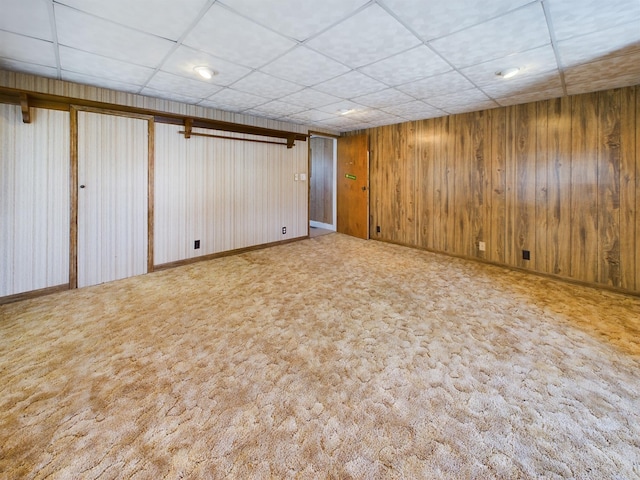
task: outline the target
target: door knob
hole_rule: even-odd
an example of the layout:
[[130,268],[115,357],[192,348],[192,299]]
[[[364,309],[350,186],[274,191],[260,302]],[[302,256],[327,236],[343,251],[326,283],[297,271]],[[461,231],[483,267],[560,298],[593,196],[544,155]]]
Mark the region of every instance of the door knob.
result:
[[83,185],[80,185],[81,190],[82,189],[86,188],[85,187],[84,183]]

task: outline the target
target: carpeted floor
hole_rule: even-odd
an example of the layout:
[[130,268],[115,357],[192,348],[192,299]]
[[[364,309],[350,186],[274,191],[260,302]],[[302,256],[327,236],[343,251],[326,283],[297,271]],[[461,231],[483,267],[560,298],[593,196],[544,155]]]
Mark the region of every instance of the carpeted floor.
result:
[[0,479],[322,478],[411,479],[531,478],[640,479],[640,300],[393,245],[334,234],[0,307]]

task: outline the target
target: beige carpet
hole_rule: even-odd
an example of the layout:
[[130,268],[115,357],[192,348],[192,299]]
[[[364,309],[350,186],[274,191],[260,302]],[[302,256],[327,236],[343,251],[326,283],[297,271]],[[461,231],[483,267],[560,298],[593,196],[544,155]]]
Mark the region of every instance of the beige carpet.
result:
[[413,479],[418,478],[539,478],[640,479],[640,300],[378,242],[332,234],[290,244],[0,307],[0,477],[8,479],[317,478]]

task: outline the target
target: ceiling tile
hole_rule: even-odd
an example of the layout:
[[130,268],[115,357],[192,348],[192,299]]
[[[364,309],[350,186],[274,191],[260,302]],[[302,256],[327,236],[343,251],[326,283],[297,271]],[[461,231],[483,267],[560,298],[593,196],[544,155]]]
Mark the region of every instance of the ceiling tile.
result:
[[364,107],[360,104],[347,100],[342,100],[342,101],[328,105],[324,106],[318,108],[318,110],[336,115],[341,115],[343,111],[348,111],[366,108],[369,107]]
[[396,89],[390,88],[391,89],[382,90],[377,92],[354,98],[353,101],[367,106],[377,108],[405,103],[415,100],[414,98]]
[[640,19],[635,21],[586,35],[573,37],[567,40],[558,42],[558,50],[563,67],[570,67],[607,58],[630,53],[640,50]]
[[483,103],[484,102],[491,102],[491,100],[481,91],[475,88],[468,90],[455,92],[437,96],[430,97],[425,100],[427,103],[437,108],[447,111],[452,107]]
[[550,44],[538,48],[477,64],[460,70],[470,81],[479,86],[492,85],[498,82],[504,83],[504,79],[495,75],[496,73],[512,67],[520,68],[519,74],[511,80],[519,80],[520,78],[532,76],[555,70],[558,68],[555,54]]
[[320,7],[317,0],[278,0],[277,3],[271,2],[257,2],[253,0],[222,0],[221,2],[236,11],[282,34],[293,38],[299,41],[303,41],[327,28],[356,10],[368,2],[368,0],[323,0]]
[[55,10],[59,44],[131,63],[152,67],[157,66],[175,45],[173,42],[151,35],[139,32],[55,3]]
[[287,96],[281,98],[282,101],[311,108],[316,108],[338,102],[340,98],[309,88],[305,88],[305,89]]
[[105,19],[145,32],[175,41],[179,39],[190,25],[195,21],[203,7],[207,4],[207,0],[134,0],[56,0],[56,3],[63,4]]
[[397,116],[381,110],[375,109],[368,109],[366,110],[356,110],[355,112],[345,115],[350,119],[368,123],[378,121],[387,121],[392,122],[396,120]]
[[444,36],[501,15],[531,2],[531,0],[493,0],[486,2],[450,1],[399,0],[382,0],[386,5],[404,22],[426,41]]
[[471,102],[458,105],[453,105],[449,106],[443,110],[447,113],[452,114],[457,114],[470,112],[474,112],[496,108],[501,106],[495,102],[491,100],[489,101],[485,101]]
[[397,89],[416,98],[425,98],[445,94],[451,91],[472,89],[474,85],[458,72],[452,71],[444,74],[437,75],[413,82],[403,85],[397,87]]
[[374,92],[386,88],[384,84],[367,76],[355,71],[351,72],[323,83],[315,86],[314,88],[323,92],[331,94],[345,99],[359,96]]
[[271,119],[279,119],[283,116],[278,114],[264,111],[262,111],[255,109],[251,109],[241,112],[245,115],[250,115],[256,117],[266,118]]
[[303,87],[286,80],[281,79],[259,72],[254,72],[233,84],[233,88],[238,90],[272,99],[277,99],[295,92],[301,90]]
[[295,82],[301,85],[310,86],[320,83],[350,71],[350,68],[343,65],[321,54],[302,46],[299,46],[267,65],[261,68],[263,72]]
[[328,113],[317,110],[311,109],[312,110],[307,110],[294,114],[287,116],[290,118],[297,121],[310,122],[314,122],[330,118],[334,115]]
[[109,79],[102,77],[98,77],[75,72],[70,72],[62,70],[61,73],[61,79],[67,81],[81,84],[94,86],[108,89],[131,93],[138,93],[140,90],[140,86],[120,81]]
[[496,98],[496,102],[502,106],[506,106],[527,103],[536,102],[541,100],[545,100],[553,98],[558,98],[563,96],[563,89],[556,87],[551,89],[542,91],[521,94],[500,98]]
[[218,4],[214,4],[182,42],[187,45],[224,59],[246,66],[257,68],[280,56],[288,50],[295,46],[295,42],[250,21],[230,11],[226,8]]
[[374,4],[309,41],[307,45],[335,59],[340,62],[355,68],[375,62],[420,44],[420,40],[380,7]]
[[640,0],[608,0],[604,2],[600,0],[547,0],[552,22],[557,40],[561,40],[602,30],[618,25],[635,21],[638,29],[640,28]]
[[253,109],[257,111],[275,115],[279,117],[286,116],[298,113],[304,110],[306,108],[279,101],[272,101],[259,106]]
[[324,120],[318,122],[319,124],[328,126],[339,129],[344,132],[347,129],[356,129],[361,123],[361,122],[347,118],[347,117],[342,116],[340,117],[335,117]]
[[4,58],[0,58],[0,69],[25,73],[52,78],[57,78],[58,74],[57,67],[53,67],[34,64],[17,61]]
[[184,46],[179,46],[167,59],[160,68],[164,71],[189,78],[199,78],[194,71],[194,67],[199,66],[207,66],[218,73],[211,79],[211,83],[224,86],[228,86],[251,72],[251,69],[236,64],[213,56],[203,52]]
[[0,30],[0,57],[44,66],[57,67],[57,65],[53,43]]
[[126,78],[128,83],[143,86],[154,72],[154,69],[96,55],[79,50],[60,45],[59,49],[61,68],[69,72],[80,73],[96,77],[101,77],[118,81]]
[[429,105],[421,101],[415,101],[399,105],[382,108],[382,110],[388,113],[403,117],[412,116],[424,116],[421,118],[429,118],[445,114],[440,110]]
[[189,104],[196,104],[201,99],[180,94],[176,92],[170,92],[158,90],[150,87],[145,87],[140,93],[143,95],[158,98],[167,99],[173,101]]
[[535,75],[519,75],[509,79],[505,79],[501,77],[496,77],[493,83],[482,86],[481,89],[488,95],[493,98],[499,98],[512,96],[529,94],[535,92],[547,91],[552,89],[562,91],[562,84],[559,71],[555,70],[543,74]]
[[263,97],[239,91],[230,88],[226,88],[209,97],[206,102],[201,102],[201,105],[209,106],[220,105],[220,106],[227,105],[237,107],[232,111],[238,111],[256,107],[269,101],[268,99]]
[[43,40],[53,41],[53,36],[51,30],[51,20],[49,14],[49,9],[46,2],[39,0],[2,0],[0,20],[0,30],[8,31]]
[[504,57],[511,54],[524,51],[550,43],[549,33],[544,12],[540,3],[536,2],[526,7],[500,17],[437,40],[430,43],[432,47],[457,67],[461,68],[494,59]]
[[426,46],[422,45],[417,47],[359,69],[362,72],[390,86],[394,86],[417,80],[423,78],[452,70],[451,66],[438,55]]
[[188,97],[200,99],[206,98],[223,88],[209,82],[190,79],[183,77],[160,71],[155,74],[148,83],[147,87],[155,90],[174,93]]
[[573,94],[627,86],[636,85],[640,83],[640,52],[635,52],[628,55],[624,55],[580,65],[570,68],[565,71],[565,79],[568,94]]

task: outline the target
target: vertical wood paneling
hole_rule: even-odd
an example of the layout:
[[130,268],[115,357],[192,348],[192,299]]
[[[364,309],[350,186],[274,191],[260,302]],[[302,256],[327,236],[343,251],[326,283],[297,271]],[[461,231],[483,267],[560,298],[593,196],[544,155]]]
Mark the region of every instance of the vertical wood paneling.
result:
[[533,264],[536,271],[545,271],[548,263],[548,253],[549,249],[547,243],[549,199],[548,192],[548,164],[550,155],[549,151],[548,136],[548,102],[545,101],[536,103],[536,145],[535,149],[536,157],[535,180],[536,184],[535,197],[535,224],[534,229],[535,245],[531,252]]
[[[195,136],[188,139],[177,133],[182,127],[156,123],[155,208],[155,265],[303,236],[307,234],[308,216],[308,182],[293,180],[296,173],[307,173],[307,144],[300,143],[290,150],[281,146]],[[200,249],[194,249],[194,240],[200,240]],[[287,227],[287,234],[281,234],[282,227]]]
[[434,146],[435,136],[433,132],[433,128],[434,122],[430,120],[416,121],[416,147],[417,169],[417,180],[415,184],[416,194],[416,220],[417,244],[423,247],[431,249],[434,248],[434,170],[435,166],[434,151]]
[[445,250],[444,246],[445,244],[443,237],[443,212],[444,194],[445,190],[444,185],[444,173],[445,157],[442,150],[443,135],[442,131],[443,125],[443,119],[441,116],[430,121],[433,132],[433,208],[433,219],[432,223],[433,235],[433,249],[441,251]]
[[[492,235],[492,202],[493,198],[492,189],[493,147],[492,142],[493,138],[492,133],[495,112],[497,111],[493,109],[486,112],[486,116],[483,134],[483,175],[481,181],[483,207],[482,212],[481,234],[478,235],[477,242],[481,241],[485,242],[486,249]],[[480,258],[487,259],[490,251],[480,251],[476,243],[476,255]]]
[[622,93],[620,89],[598,93],[598,117],[599,133],[597,178],[598,194],[598,205],[597,223],[599,232],[598,245],[598,282],[609,285],[619,287],[621,283],[620,274],[620,140],[620,121]]
[[638,253],[637,235],[635,222],[637,214],[635,201],[639,187],[636,166],[636,159],[640,158],[640,152],[636,155],[636,135],[639,117],[635,112],[638,88],[626,88],[621,91],[620,173],[620,275],[621,287],[630,290],[637,289],[640,285],[636,281],[635,275],[637,271],[636,260]]
[[507,120],[505,107],[493,110],[491,137],[492,156],[491,161],[491,198],[490,235],[487,239],[487,245],[488,259],[495,262],[505,263],[506,249],[505,245],[506,239],[506,124]]
[[[525,268],[534,268],[535,256],[536,184],[536,125],[537,119],[536,104],[515,105],[515,136],[514,155],[516,177],[515,190],[516,188],[514,215],[514,247],[515,265]],[[531,254],[531,260],[522,260],[522,250],[528,250]]]
[[476,112],[457,116],[454,153],[455,191],[454,209],[455,213],[455,233],[454,250],[466,256],[478,256],[477,243],[484,239],[483,231],[485,207],[484,190],[484,179],[486,175],[486,162],[490,154],[490,138],[487,112]]
[[[473,255],[499,263],[572,278],[595,285],[600,284],[638,292],[640,285],[640,256],[638,242],[640,235],[640,200],[638,174],[640,170],[640,143],[637,138],[640,113],[639,86],[540,102],[371,129],[369,133],[376,149],[371,171],[373,222],[395,222],[393,231],[385,232],[378,238],[406,243],[463,256]],[[415,204],[416,240],[411,242],[414,231],[405,216]],[[484,258],[476,249],[476,241],[486,241],[487,252]],[[408,141],[414,125],[416,129],[414,148]],[[530,250],[531,261],[522,260],[522,250]],[[406,188],[415,192],[415,199],[403,194]],[[412,158],[416,166],[413,177],[410,169]]]
[[453,156],[455,141],[455,131],[456,121],[460,118],[456,116],[443,117],[441,150],[444,161],[443,170],[443,177],[442,192],[443,198],[442,205],[442,222],[441,226],[442,230],[443,248],[444,252],[455,252],[455,164]]
[[507,264],[512,265],[521,265],[520,257],[516,253],[518,243],[517,234],[516,216],[517,206],[517,164],[516,160],[517,142],[517,106],[507,106],[506,110],[505,133],[506,142],[505,159],[505,228],[505,259]]
[[571,149],[572,142],[571,119],[571,98],[566,97],[548,101],[548,173],[547,177],[548,185],[547,242],[547,268],[540,271],[566,276],[570,276],[571,254]]
[[78,111],[78,183],[86,187],[80,189],[78,195],[78,287],[86,286],[147,273],[148,219],[148,120],[90,112]]
[[638,133],[638,128],[640,128],[640,86],[636,86],[635,90],[636,96],[636,112],[635,116],[636,122],[636,128],[635,133],[636,151],[635,158],[636,162],[635,193],[636,197],[635,204],[635,223],[636,227],[635,236],[635,245],[636,265],[635,269],[636,287],[635,291],[640,291],[640,246],[639,248],[640,240],[640,133]]
[[310,207],[310,220],[330,225],[333,224],[334,213],[333,210],[333,197],[334,191],[333,148],[334,140],[329,138],[319,137],[314,137],[309,139],[311,152],[310,191],[311,200]]
[[0,297],[69,283],[69,150],[69,113],[31,108],[32,123],[23,124],[19,106],[0,104]]
[[572,155],[571,194],[571,276],[592,283],[597,281],[598,263],[598,196],[597,179],[599,139],[597,106],[598,108],[597,94],[588,94],[572,98]]

